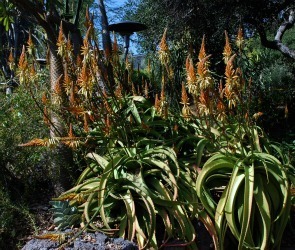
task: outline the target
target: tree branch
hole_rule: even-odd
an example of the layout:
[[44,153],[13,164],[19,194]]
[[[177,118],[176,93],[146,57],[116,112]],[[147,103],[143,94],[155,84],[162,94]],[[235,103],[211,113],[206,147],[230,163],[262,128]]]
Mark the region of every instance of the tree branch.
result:
[[295,59],[295,50],[290,48],[282,42],[282,39],[286,31],[294,26],[295,22],[295,13],[294,9],[290,9],[289,12],[288,19],[283,22],[278,29],[274,39],[273,41],[268,40],[263,26],[260,22],[258,25],[256,21],[255,24],[257,30],[260,37],[261,43],[264,46],[268,48],[273,49],[280,51],[283,55],[290,58]]

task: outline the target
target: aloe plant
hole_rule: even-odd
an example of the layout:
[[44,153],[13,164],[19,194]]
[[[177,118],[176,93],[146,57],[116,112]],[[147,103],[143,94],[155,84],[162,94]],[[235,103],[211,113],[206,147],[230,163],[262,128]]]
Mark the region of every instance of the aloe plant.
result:
[[[242,137],[244,140],[248,139],[248,142],[233,144],[230,148],[223,148],[218,152],[206,161],[198,178],[196,184],[198,196],[205,210],[214,221],[220,244],[220,249],[223,249],[223,243],[228,229],[239,242],[239,249],[249,248],[268,249],[274,249],[279,248],[283,232],[288,220],[291,205],[290,184],[287,175],[287,168],[280,160],[266,151],[264,145],[259,144],[257,130],[254,126],[253,132]],[[222,188],[222,194],[217,200],[213,193],[217,188]],[[237,129],[236,134],[243,134],[244,129]]]
[[[188,134],[195,130],[184,123],[181,119],[164,119],[156,112],[154,108],[144,97],[130,97],[120,100],[120,104],[113,108],[112,123],[108,129],[111,134],[105,134],[105,130],[101,130],[99,126],[91,132],[92,140],[98,140],[97,152],[91,152],[87,154],[89,164],[80,176],[75,187],[62,194],[58,199],[70,201],[70,205],[78,208],[83,226],[88,226],[96,231],[101,231],[107,234],[120,236],[132,240],[136,237],[138,243],[141,248],[151,247],[156,248],[160,245],[167,245],[170,239],[181,238],[189,248],[196,249],[195,239],[196,235],[195,228],[192,221],[198,216],[198,203],[197,194],[194,188],[195,184],[195,170],[189,167],[190,162],[178,159],[177,152],[180,156],[184,156],[184,145],[188,146]],[[165,228],[164,232],[157,232],[163,234],[163,243],[156,238],[157,223],[163,224]],[[190,147],[192,150],[201,138],[195,137]],[[176,123],[180,125],[177,131],[172,126]],[[110,99],[110,105],[117,105]],[[100,144],[101,137],[103,141],[104,144]],[[119,122],[115,119],[120,116]]]

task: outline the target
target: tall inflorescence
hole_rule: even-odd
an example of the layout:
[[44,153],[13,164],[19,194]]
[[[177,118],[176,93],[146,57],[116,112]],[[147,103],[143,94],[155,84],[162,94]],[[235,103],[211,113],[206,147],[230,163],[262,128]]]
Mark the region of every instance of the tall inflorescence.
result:
[[212,98],[214,90],[214,79],[209,69],[210,62],[209,61],[210,55],[206,55],[205,42],[205,37],[203,37],[198,57],[198,61],[196,65],[194,65],[192,58],[188,57],[186,63],[186,70],[187,82],[186,86],[188,90],[189,94],[191,94],[193,98],[195,107],[197,109],[197,113],[202,116],[204,115],[208,115],[212,114],[213,110],[212,104],[213,102]]
[[[205,37],[203,37],[200,50],[198,56],[198,61],[195,65],[190,55],[186,61],[186,83],[185,87],[193,99],[193,104],[197,114],[201,117],[212,116],[219,121],[223,121],[227,117],[227,113],[236,108],[242,101],[242,95],[244,88],[244,82],[241,69],[235,65],[235,60],[236,56],[233,52],[228,34],[225,31],[225,44],[223,52],[223,58],[225,65],[225,73],[224,78],[220,80],[219,84],[217,84],[209,68],[210,64],[210,55],[207,55],[205,47]],[[242,30],[240,27],[239,30],[236,41],[238,48],[241,49],[244,43]],[[192,107],[182,100],[183,109],[182,113],[188,113],[188,109]],[[183,88],[181,93],[184,93]]]

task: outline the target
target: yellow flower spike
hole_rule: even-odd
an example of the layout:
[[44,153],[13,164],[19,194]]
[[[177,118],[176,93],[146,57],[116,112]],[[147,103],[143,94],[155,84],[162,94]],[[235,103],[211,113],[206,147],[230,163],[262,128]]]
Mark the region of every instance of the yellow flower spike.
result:
[[227,63],[231,57],[232,55],[232,51],[231,46],[229,41],[229,37],[228,36],[227,31],[225,31],[225,45],[223,53],[223,58],[226,65]]

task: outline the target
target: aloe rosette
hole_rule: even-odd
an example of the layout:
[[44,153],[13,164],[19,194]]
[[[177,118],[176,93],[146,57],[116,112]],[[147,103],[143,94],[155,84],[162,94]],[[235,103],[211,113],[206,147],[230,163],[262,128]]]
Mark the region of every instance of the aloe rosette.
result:
[[[275,157],[268,153],[257,150],[249,150],[247,154],[239,154],[232,152],[217,153],[208,159],[204,165],[196,183],[197,193],[206,213],[215,221],[215,226],[220,244],[220,249],[223,249],[226,235],[228,228],[238,241],[238,249],[274,249],[279,248],[283,232],[288,220],[291,205],[290,186],[286,172],[286,167]],[[213,192],[219,189],[223,190],[220,197],[216,197]]]

